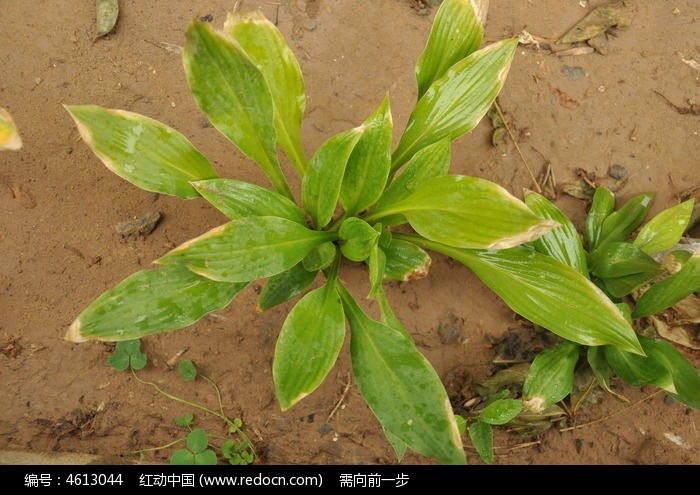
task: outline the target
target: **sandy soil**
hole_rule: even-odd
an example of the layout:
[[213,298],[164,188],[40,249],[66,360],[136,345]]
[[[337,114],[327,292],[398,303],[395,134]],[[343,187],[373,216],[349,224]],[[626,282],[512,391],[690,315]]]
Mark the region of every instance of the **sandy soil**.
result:
[[[106,170],[81,141],[62,104],[92,103],[143,113],[181,130],[214,163],[221,175],[264,184],[263,175],[212,128],[206,126],[189,93],[178,54],[162,49],[162,43],[183,44],[183,32],[190,20],[210,13],[218,27],[235,1],[123,1],[116,32],[95,42],[93,0],[3,1],[0,5],[0,105],[13,113],[25,141],[22,151],[0,153],[0,382],[4,412],[0,417],[0,449],[94,453],[108,456],[164,444],[181,435],[172,428],[173,418],[190,411],[107,366],[110,346],[98,343],[71,345],[62,340],[68,325],[94,297],[178,244],[223,222],[223,216],[205,203],[143,193]],[[603,53],[560,57],[532,47],[520,47],[500,100],[527,159],[538,174],[550,166],[560,185],[583,169],[617,190],[621,200],[648,190],[657,192],[654,212],[672,206],[682,191],[700,184],[697,165],[700,125],[698,115],[680,113],[656,92],[680,107],[700,98],[700,72],[682,60],[699,59],[700,7],[694,0],[633,2],[631,25],[604,38]],[[290,305],[261,314],[255,313],[256,285],[243,292],[231,306],[185,330],[142,340],[151,363],[139,376],[215,408],[211,391],[200,383],[184,385],[165,362],[181,351],[220,385],[227,413],[242,419],[264,463],[396,463],[390,447],[353,383],[333,417],[328,418],[351,377],[347,348],[321,389],[284,414],[274,399],[270,368],[276,336]],[[260,8],[276,21],[301,62],[309,98],[303,134],[307,155],[334,133],[360,123],[389,91],[396,129],[403,128],[416,93],[412,67],[427,36],[434,10],[418,12],[410,0],[290,0],[276,7],[269,2],[243,0],[242,10]],[[512,449],[525,440],[511,433],[496,436],[497,464],[697,464],[700,460],[699,414],[679,404],[666,404],[661,393],[638,403],[654,391],[620,389],[632,399],[631,407],[608,397],[573,418],[572,425],[607,418],[590,426],[562,433],[555,427],[538,437],[535,446]],[[421,348],[442,376],[481,381],[492,372],[488,335],[496,336],[519,324],[507,308],[466,269],[436,255],[429,278],[391,287],[389,297]],[[543,38],[557,38],[600,1],[492,1],[486,33],[493,40],[527,31]],[[486,120],[472,134],[455,143],[453,172],[483,177],[501,183],[517,195],[531,183],[511,142],[490,146],[491,126]],[[159,211],[164,218],[148,238],[122,239],[114,225],[152,211]],[[556,203],[581,223],[586,203],[561,194]],[[349,266],[343,277],[354,289],[365,290],[364,273]],[[620,164],[628,174],[622,183],[608,177],[608,169]],[[167,462],[168,450],[148,456],[150,462]],[[202,420],[211,431],[223,431],[216,421]],[[405,463],[431,462],[409,453]],[[480,462],[471,450],[470,462]]]

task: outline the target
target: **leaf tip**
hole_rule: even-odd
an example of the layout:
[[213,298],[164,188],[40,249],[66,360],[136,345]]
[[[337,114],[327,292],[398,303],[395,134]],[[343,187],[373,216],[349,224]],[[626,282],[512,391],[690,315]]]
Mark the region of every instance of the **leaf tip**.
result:
[[522,404],[524,409],[533,412],[537,413],[542,412],[545,408],[545,398],[540,395],[535,395],[530,398],[523,400]]
[[461,436],[457,422],[455,418],[450,399],[446,396],[443,406],[445,410],[447,417],[452,419],[449,423],[450,432],[454,444],[458,449],[462,450],[463,446]]
[[537,239],[555,228],[560,226],[562,224],[550,219],[544,219],[522,232],[513,236],[503,238],[489,245],[488,249],[498,250],[511,248]]
[[81,333],[82,323],[79,316],[70,326],[64,338],[67,342],[78,343],[89,341]]

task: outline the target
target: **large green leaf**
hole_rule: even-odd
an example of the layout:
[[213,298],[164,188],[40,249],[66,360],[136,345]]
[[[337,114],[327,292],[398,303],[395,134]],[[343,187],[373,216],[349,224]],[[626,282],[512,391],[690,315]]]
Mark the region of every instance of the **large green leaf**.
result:
[[384,277],[391,280],[408,281],[423,278],[427,276],[431,263],[431,259],[427,252],[413,243],[397,239],[392,239],[388,247],[383,249],[386,255],[386,263]]
[[383,209],[407,197],[425,182],[435,177],[447,175],[451,162],[450,140],[444,139],[422,149],[416,153],[399,176],[389,184],[375,206],[377,210]]
[[218,177],[216,173],[207,159],[180,133],[160,122],[138,114],[121,110],[112,110],[93,105],[65,106],[73,118],[83,139],[102,162],[114,173],[145,190],[173,195],[186,199],[198,197],[197,191],[190,185],[191,181]]
[[358,386],[363,396],[385,430],[389,431],[416,452],[450,464],[464,464],[465,460],[461,439],[449,399],[439,377],[426,359],[416,348],[412,340],[401,331],[371,319],[366,315],[343,287],[338,286],[351,329],[351,352],[353,369]]
[[394,233],[394,237],[413,242],[425,248],[435,250],[465,264],[514,311],[529,320],[568,340],[590,346],[611,344],[632,352],[643,354],[634,331],[621,312],[603,292],[579,272],[550,257],[524,247],[495,251],[488,251],[460,249],[424,240],[412,235]]
[[362,124],[363,132],[347,162],[340,193],[340,199],[347,215],[352,216],[374,204],[381,195],[384,189],[388,178],[391,165],[391,149],[393,124],[389,107],[388,95],[377,110]]
[[192,186],[208,201],[230,219],[235,219],[256,216],[276,216],[288,219],[296,222],[305,225],[305,218],[303,213],[296,204],[286,197],[257,185],[233,179],[214,179],[193,182]]
[[335,233],[312,231],[297,223],[284,218],[264,217],[250,217],[232,221],[209,231],[201,236],[184,243],[156,261],[162,264],[177,264],[186,266],[194,272],[213,280],[232,282],[246,282],[275,275],[292,267],[304,258],[309,251],[315,246],[335,238]]
[[291,268],[269,278],[262,289],[258,302],[258,311],[264,311],[279,304],[286,302],[303,291],[313,282],[316,277],[316,272],[306,270],[301,261]]
[[198,275],[181,266],[171,265],[152,270],[145,270],[134,273],[93,301],[75,320],[66,334],[66,340],[73,342],[80,342],[92,339],[114,341],[137,339],[146,335],[179,329],[194,323],[207,313],[220,309],[228,305],[237,293],[245,287],[247,283],[225,283],[213,281]]
[[187,30],[183,60],[189,84],[195,99],[212,124],[244,153],[258,163],[278,191],[291,199],[292,195],[279,165],[276,152],[276,136],[273,100],[263,74],[238,43],[224,35],[213,31],[209,24],[202,22],[193,22]]
[[235,39],[262,73],[272,96],[275,113],[275,127],[279,144],[303,177],[307,167],[300,139],[300,131],[306,100],[303,76],[298,61],[275,25],[267,19],[261,11],[256,10],[245,13],[229,13],[224,26],[224,31]]
[[613,212],[615,205],[615,198],[613,193],[609,190],[603,187],[598,187],[595,191],[590,209],[585,219],[584,232],[588,247],[592,251],[597,247],[599,242],[603,223],[608,216]]
[[435,80],[440,78],[452,65],[479,49],[484,33],[484,24],[488,7],[488,2],[468,0],[444,0],[436,14],[426,46],[416,64],[416,76],[418,84],[418,96],[421,97]]
[[607,243],[626,240],[631,233],[642,223],[653,203],[654,194],[641,194],[630,199],[618,210],[607,216],[603,221],[601,226],[599,238],[596,249],[599,249]]
[[534,241],[534,245],[537,250],[554,258],[561,262],[574,268],[588,278],[588,266],[585,252],[578,232],[570,219],[566,216],[550,201],[540,194],[528,190],[524,198],[526,205],[536,214],[543,218],[554,220],[560,225]]
[[333,216],[340,194],[345,169],[349,158],[358,141],[362,137],[363,127],[358,127],[343,132],[327,140],[317,151],[312,158],[309,169],[303,179],[302,186],[302,202],[305,209],[311,216],[315,226],[320,229],[326,226]]
[[544,350],[537,355],[533,361],[526,379],[523,385],[523,406],[527,409],[539,413],[569,395],[572,391],[574,379],[574,369],[579,357],[579,346],[572,342],[564,342]]
[[404,215],[415,230],[423,236],[431,240],[458,247],[481,249],[503,249],[534,240],[557,226],[556,222],[538,217],[521,201],[493,182],[478,178],[458,175],[448,175],[429,180],[404,199],[374,212],[367,217],[367,221],[398,213]]
[[331,279],[322,287],[306,294],[294,307],[286,318],[277,341],[273,363],[273,376],[277,398],[284,411],[312,392],[320,385],[333,366],[336,360],[343,343],[345,331],[345,322],[342,304],[335,288],[335,280]]
[[693,198],[661,212],[644,225],[634,240],[633,243],[647,253],[652,254],[660,252],[673,247],[678,243],[689,223],[695,203]]
[[633,315],[638,318],[656,314],[670,307],[695,292],[700,291],[700,252],[692,256],[686,261],[678,272],[657,283],[650,288],[638,299]]
[[509,39],[491,45],[473,53],[455,64],[439,79],[435,80],[416,105],[410,117],[405,131],[392,157],[392,171],[397,169],[407,161],[419,150],[439,140],[446,138],[453,140],[473,129],[492,105],[503,85],[518,44],[517,39]]

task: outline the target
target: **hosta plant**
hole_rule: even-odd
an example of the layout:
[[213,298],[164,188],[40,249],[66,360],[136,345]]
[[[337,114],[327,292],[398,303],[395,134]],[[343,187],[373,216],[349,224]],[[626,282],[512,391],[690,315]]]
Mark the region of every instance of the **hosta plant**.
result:
[[[387,96],[359,126],[330,137],[307,159],[299,134],[306,101],[301,68],[277,28],[260,13],[230,13],[221,32],[202,22],[193,22],[187,30],[183,57],[186,76],[197,103],[214,126],[263,170],[273,188],[218,176],[211,164],[183,135],[164,124],[139,114],[89,105],[67,107],[86,143],[109,169],[144,190],[207,201],[229,218],[228,222],[176,248],[156,260],[157,267],[135,273],[96,299],[77,318],[66,335],[70,341],[135,339],[188,326],[209,312],[224,308],[252,281],[265,280],[258,305],[262,311],[292,299],[296,300],[281,329],[275,348],[272,373],[276,395],[284,411],[318,388],[335,363],[349,329],[352,366],[357,385],[400,459],[407,448],[445,463],[464,463],[465,457],[455,417],[439,377],[391,309],[383,287],[386,280],[406,281],[426,275],[431,261],[426,249],[441,252],[467,265],[499,293],[514,310],[567,339],[591,346],[608,345],[623,352],[643,354],[642,347],[622,312],[585,275],[566,264],[531,249],[515,247],[535,240],[558,226],[497,185],[482,178],[448,174],[452,141],[476,127],[502,88],[517,45],[516,39],[507,39],[481,48],[485,10],[478,1],[445,0],[438,11],[424,51],[417,63],[418,99],[396,147],[392,150],[393,125]],[[370,294],[356,294],[341,281],[340,270],[353,262],[367,265]],[[296,199],[281,168],[278,149],[288,157],[301,184],[301,195]],[[367,297],[377,300],[382,311],[379,321],[367,315],[360,300]]]
[[[488,382],[484,388],[488,406],[473,419],[475,426],[485,422],[481,418],[496,404],[510,404],[512,415],[499,424],[527,425],[528,421],[573,414],[592,387],[596,385],[622,399],[627,400],[611,388],[611,372],[630,386],[652,385],[662,388],[670,397],[696,409],[700,409],[700,376],[693,366],[674,345],[656,335],[644,318],[661,313],[700,290],[700,255],[698,244],[683,238],[693,213],[694,200],[688,200],[662,211],[644,223],[653,201],[653,194],[641,194],[633,197],[617,209],[614,194],[600,186],[595,192],[585,223],[583,237],[578,233],[573,224],[555,205],[540,194],[529,192],[525,196],[525,203],[540,216],[557,221],[561,225],[532,242],[514,249],[549,257],[569,266],[592,281],[616,303],[630,323],[646,334],[638,337],[645,355],[628,351],[616,346],[588,346],[570,341],[563,341],[539,353],[526,371],[520,365],[489,381],[494,384],[508,382],[518,385],[514,391],[521,396],[516,399],[510,398],[510,391],[493,389]],[[481,425],[479,435],[469,434],[482,458],[489,463],[493,456],[490,442],[490,426]],[[522,414],[516,410],[513,400],[522,403]],[[560,402],[568,398],[568,404]]]

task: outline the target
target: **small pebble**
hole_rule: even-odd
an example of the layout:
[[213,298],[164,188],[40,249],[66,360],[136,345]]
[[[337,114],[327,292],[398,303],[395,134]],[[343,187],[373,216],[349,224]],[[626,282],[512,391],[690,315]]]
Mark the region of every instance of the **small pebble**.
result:
[[211,14],[207,14],[199,18],[199,21],[203,22],[207,22],[211,23],[214,19],[214,16]]
[[627,176],[627,172],[624,166],[618,164],[614,164],[609,168],[608,175],[612,178],[616,180],[624,180]]
[[587,71],[584,68],[576,66],[572,66],[564,65],[561,70],[564,75],[569,79],[573,81],[587,77],[588,75]]
[[318,27],[318,23],[314,20],[309,20],[304,24],[304,28],[309,31],[313,31],[314,30]]

